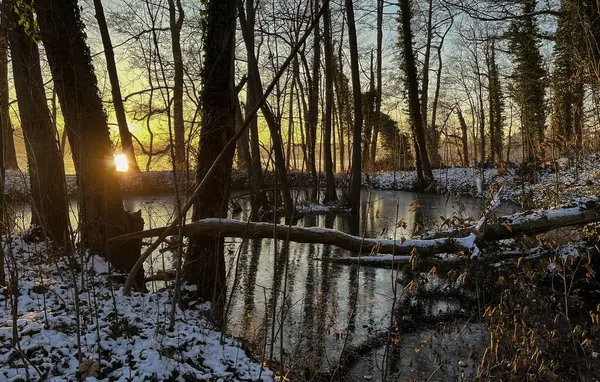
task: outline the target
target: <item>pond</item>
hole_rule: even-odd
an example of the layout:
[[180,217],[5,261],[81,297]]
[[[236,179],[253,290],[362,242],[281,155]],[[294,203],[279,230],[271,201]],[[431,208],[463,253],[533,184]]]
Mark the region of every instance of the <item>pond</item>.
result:
[[[399,301],[410,299],[400,290],[405,287],[396,282],[400,272],[390,269],[348,266],[319,261],[320,257],[356,255],[330,245],[290,243],[268,239],[256,240],[226,239],[226,255],[228,274],[227,332],[247,342],[255,356],[261,359],[273,359],[285,368],[294,370],[293,380],[303,379],[310,380],[333,370],[344,350],[361,349],[373,339],[382,338],[398,316],[402,317],[403,313],[398,311]],[[480,199],[462,198],[447,199],[441,195],[391,191],[375,191],[363,190],[360,217],[356,219],[346,212],[304,213],[297,225],[331,228],[352,234],[376,238],[409,238],[420,232],[440,227],[443,219],[454,217],[479,219],[485,201]],[[124,201],[127,210],[141,210],[147,228],[163,226],[173,217],[174,201],[173,196],[127,197]],[[366,357],[361,357],[345,370],[347,377],[355,379],[381,379],[384,373],[380,370],[384,348],[376,344]],[[461,309],[460,301],[433,299],[419,312],[430,317]],[[173,267],[170,251],[158,250],[146,265],[147,272]],[[29,205],[13,203],[12,208],[16,230],[21,225],[25,227],[30,215]],[[247,220],[249,212],[249,202],[240,197],[242,209],[230,214],[230,218]],[[518,207],[511,205],[501,205],[496,212],[502,215],[516,212]],[[296,200],[306,200],[307,190],[296,190]],[[417,344],[428,332],[410,333],[414,340]],[[148,285],[150,290],[164,287],[164,282],[153,282]],[[76,215],[76,201],[71,203],[73,219]],[[481,330],[469,328],[482,336]]]

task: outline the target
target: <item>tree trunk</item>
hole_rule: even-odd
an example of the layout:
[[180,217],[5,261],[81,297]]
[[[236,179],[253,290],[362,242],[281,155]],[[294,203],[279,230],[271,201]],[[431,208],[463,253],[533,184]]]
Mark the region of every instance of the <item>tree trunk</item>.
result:
[[58,145],[57,132],[53,124],[48,107],[43,82],[38,49],[36,44],[26,32],[20,22],[20,18],[24,18],[27,22],[33,23],[33,15],[30,10],[20,8],[15,0],[9,0],[3,10],[10,23],[8,35],[10,43],[14,81],[28,161],[32,203],[32,225],[37,225],[36,230],[41,229],[41,234],[59,244],[69,248],[69,218],[63,158]]
[[[203,79],[204,86],[200,97],[204,116],[202,124],[196,179],[200,183],[235,132],[234,49],[236,0],[210,0],[207,9],[207,24]],[[198,285],[197,294],[204,301],[211,301],[213,305],[213,316],[220,325],[222,321],[226,284],[223,235],[212,238],[192,238],[186,255],[183,273],[185,281]],[[233,146],[225,159],[219,166],[203,196],[195,201],[192,217],[194,221],[208,217],[226,217],[229,195],[229,182],[234,153]]]
[[[261,188],[261,184],[263,177],[263,172],[261,156],[261,150],[258,129],[258,120],[255,114],[251,120],[249,125],[250,141],[251,165],[248,170],[253,197],[253,211],[256,217],[260,211],[271,211],[271,204],[265,192]],[[246,96],[246,116],[247,116],[259,99],[256,89],[256,82],[254,78],[255,72],[248,66]],[[247,23],[254,26],[254,4],[253,0],[246,0],[246,4]],[[250,29],[251,37],[245,43],[248,54],[253,53],[255,48],[254,37],[254,31]],[[239,8],[239,12],[243,12],[243,8]]]
[[101,0],[94,0],[95,13],[101,35],[109,78],[111,86],[111,92],[116,116],[117,120],[123,153],[127,156],[129,167],[132,171],[138,172],[140,171],[135,154],[131,134],[128,127],[127,119],[122,98],[113,48],[105,17],[103,6]]
[[369,89],[366,93],[362,95],[362,100],[364,117],[363,126],[363,149],[362,153],[363,165],[368,172],[371,169],[370,156],[369,152],[375,118],[374,118],[376,95],[375,82],[374,59],[373,50],[371,50],[370,56]]
[[1,147],[4,154],[4,169],[19,170],[15,150],[12,125],[10,120],[9,105],[8,65],[8,59],[7,54],[8,46],[8,42],[6,38],[4,24],[7,22],[3,19],[0,23],[0,47],[0,132],[3,137],[3,144]]
[[422,124],[425,131],[427,147],[427,150],[430,155],[430,161],[434,167],[438,167],[435,160],[436,156],[434,150],[437,149],[433,141],[434,136],[431,130],[432,126],[429,126],[428,115],[429,76],[431,57],[431,48],[433,36],[433,29],[432,25],[433,19],[433,0],[428,0],[427,20],[426,31],[426,40],[423,67],[421,93],[420,105],[421,111]]
[[363,122],[361,92],[357,38],[353,5],[353,0],[345,0],[350,50],[354,111],[353,143],[352,152],[352,161],[351,182],[349,199],[349,203],[353,214],[358,214],[360,209],[361,177],[361,146]]
[[[320,37],[319,24],[314,30],[313,47],[313,57],[312,76],[307,76],[309,83],[309,102],[307,132],[306,136],[308,141],[309,161],[308,165],[312,174],[313,182],[311,189],[310,198],[311,202],[317,202],[319,182],[318,177],[316,148],[319,107],[319,74],[321,69],[320,46]],[[313,11],[313,17],[319,9],[319,0],[315,0]]]
[[[275,160],[275,167],[278,178],[284,205],[286,219],[291,219],[295,209],[288,184],[286,164],[283,152],[283,142],[281,136],[281,129],[277,121],[270,108],[267,104],[262,104],[261,110],[269,128],[272,140],[273,149]],[[254,52],[253,45],[254,36],[251,22],[254,18],[254,10],[252,7],[252,17],[247,19],[243,7],[241,0],[238,0],[238,9],[240,24],[247,50],[247,57],[249,74],[248,79],[248,85],[252,83],[256,92],[257,99],[263,98],[263,92],[258,63]],[[247,0],[247,12],[248,10],[248,3],[252,2]],[[249,104],[252,108],[256,104]]]
[[403,37],[403,53],[406,75],[406,85],[408,92],[408,97],[410,116],[413,127],[413,133],[416,139],[416,151],[420,154],[416,157],[422,167],[425,180],[425,184],[420,185],[423,189],[427,189],[434,180],[427,149],[425,129],[422,118],[418,90],[418,79],[412,43],[411,18],[410,9],[410,0],[400,0],[401,26]]
[[[346,129],[346,123],[351,124],[349,120],[352,117],[349,117],[348,106],[345,89],[343,70],[342,51],[342,43],[340,43],[338,47],[338,66],[334,66],[335,72],[335,79],[334,83],[336,87],[336,94],[339,126],[338,132],[339,136],[340,158],[340,171],[345,172],[345,155],[344,132]],[[345,23],[343,20],[341,27],[340,40],[343,41]]]
[[446,37],[453,25],[453,18],[451,18],[447,29],[441,37],[437,46],[438,66],[436,76],[436,83],[433,102],[432,103],[432,112],[430,133],[430,137],[432,150],[431,154],[433,157],[434,167],[439,167],[442,162],[439,152],[440,139],[441,131],[438,131],[437,120],[437,112],[439,103],[441,86],[442,73],[443,65],[442,50],[444,43]]
[[[45,48],[64,119],[76,169],[79,199],[81,246],[105,256],[107,239],[128,232],[140,230],[143,226],[140,212],[132,214],[126,212],[123,208],[119,184],[116,174],[108,126],[99,95],[89,49],[85,41],[84,26],[80,16],[78,3],[74,0],[65,0],[58,2],[51,0],[36,0],[35,4],[40,33]],[[119,272],[128,272],[136,262],[139,255],[141,241],[135,240],[123,244],[111,251],[110,262]],[[143,281],[143,270],[136,275]]]
[[[249,141],[249,135],[247,129],[241,136],[237,142],[236,153],[237,153],[238,169],[246,169],[249,179],[249,183],[252,184],[252,181],[250,179],[252,171],[251,166],[252,158],[251,160]],[[236,129],[238,129],[242,126],[244,121],[244,116],[238,99],[235,106],[236,120]],[[254,200],[254,189],[251,185],[251,192]]]
[[325,12],[324,17],[324,24],[323,28],[324,32],[325,58],[325,92],[326,90],[325,109],[324,148],[324,155],[326,178],[326,188],[325,192],[324,203],[338,202],[337,193],[335,188],[334,173],[332,158],[331,146],[333,107],[333,50],[331,38],[331,19],[329,6]]
[[468,127],[465,120],[460,107],[457,106],[457,114],[461,131],[462,152],[463,159],[462,157],[463,163],[461,164],[465,167],[469,167],[469,158],[468,135]]
[[184,18],[184,12],[181,4],[181,0],[168,0],[169,10],[169,19],[171,35],[172,51],[174,63],[173,94],[174,146],[174,156],[175,168],[179,171],[185,170],[186,165],[185,134],[183,110],[183,93],[184,81],[183,62],[180,39],[181,35],[181,30]]
[[375,120],[373,128],[372,139],[370,153],[371,157],[370,162],[374,167],[376,163],[376,155],[381,118],[382,86],[382,60],[383,38],[383,10],[384,4],[383,0],[377,0],[377,59],[376,57],[377,65],[377,86],[375,104]]
[[291,159],[295,154],[295,148],[293,144],[294,139],[294,98],[295,84],[296,76],[292,73],[291,83],[289,89],[289,93],[288,116],[288,137],[286,155],[286,168],[291,172]]

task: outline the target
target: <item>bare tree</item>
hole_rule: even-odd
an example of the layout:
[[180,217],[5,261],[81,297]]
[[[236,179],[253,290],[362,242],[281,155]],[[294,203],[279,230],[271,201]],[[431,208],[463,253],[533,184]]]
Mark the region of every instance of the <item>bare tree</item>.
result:
[[325,52],[325,122],[323,146],[326,177],[326,188],[325,192],[324,203],[338,202],[337,193],[335,187],[331,147],[333,107],[334,96],[333,77],[333,48],[331,38],[331,18],[329,4],[327,4],[327,9],[324,14],[323,36],[324,40]]
[[[271,135],[276,170],[284,206],[286,219],[291,219],[295,209],[289,188],[285,158],[283,152],[283,142],[281,136],[281,127],[268,104],[262,104],[261,110],[266,121]],[[238,11],[240,24],[244,40],[246,44],[248,67],[249,74],[248,79],[249,84],[252,83],[256,92],[257,100],[263,97],[263,91],[261,78],[255,53],[250,44],[253,40],[253,26],[249,23],[245,13],[242,1],[238,0]],[[248,6],[245,10],[248,11]]]
[[174,151],[174,156],[175,168],[178,170],[184,170],[186,163],[185,146],[185,131],[183,107],[184,75],[183,61],[181,47],[181,33],[184,17],[184,11],[180,0],[168,0],[169,10],[169,20],[171,35],[172,51],[174,63],[173,100],[173,109]]
[[94,0],[95,14],[98,24],[102,40],[107,67],[108,74],[111,86],[112,99],[117,120],[123,153],[127,156],[129,167],[132,171],[138,172],[140,171],[135,154],[132,138],[129,129],[126,115],[121,93],[121,89],[115,59],[114,52],[101,0]]
[[353,0],[345,0],[345,4],[348,29],[350,51],[352,80],[354,108],[354,118],[352,156],[351,182],[349,198],[349,203],[354,214],[359,213],[360,203],[360,192],[362,180],[361,163],[361,148],[363,121],[359,63],[356,28],[353,4]]
[[381,122],[381,118],[382,88],[382,68],[383,46],[383,22],[384,0],[377,0],[377,56],[376,60],[377,70],[377,86],[375,104],[375,110],[376,120],[373,127],[372,139],[370,152],[371,158],[370,160],[373,165],[376,163],[376,155],[378,139]]

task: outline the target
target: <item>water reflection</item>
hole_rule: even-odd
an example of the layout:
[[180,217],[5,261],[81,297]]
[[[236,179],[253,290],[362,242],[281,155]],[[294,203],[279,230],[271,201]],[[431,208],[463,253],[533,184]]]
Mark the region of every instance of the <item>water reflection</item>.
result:
[[[348,256],[354,254],[330,245],[292,243],[270,240],[245,240],[233,238],[226,241],[229,289],[227,329],[232,335],[246,339],[257,357],[274,358],[287,369],[302,370],[301,377],[310,379],[319,372],[332,370],[338,361],[343,349],[358,345],[389,326],[393,315],[401,316],[403,312],[391,312],[394,295],[392,270],[339,265],[313,260],[325,256]],[[352,234],[383,238],[409,238],[423,230],[439,227],[442,219],[456,215],[469,215],[479,218],[484,201],[471,199],[447,200],[439,195],[386,191],[371,191],[363,190],[360,220],[345,213],[306,214],[298,220],[298,225],[332,228]],[[174,197],[127,197],[124,202],[127,209],[140,210],[148,228],[164,226],[174,217]],[[158,251],[146,265],[147,272],[171,267],[169,253]],[[14,204],[12,208],[15,225],[27,226],[30,215],[29,206]],[[248,204],[242,204],[242,210],[232,214],[232,218],[246,220],[250,213]],[[501,215],[516,212],[516,206],[502,206],[497,210]],[[72,223],[76,229],[76,202],[71,202]],[[155,283],[149,288],[159,288],[165,284]],[[296,195],[299,200],[303,199],[303,190]],[[392,363],[392,368],[400,367],[399,363]],[[396,348],[396,355],[402,356]]]
[[[392,271],[388,269],[362,268],[333,264],[312,260],[324,256],[346,256],[354,254],[329,245],[290,243],[288,249],[281,240],[276,250],[273,240],[259,240],[263,244],[259,247],[253,239],[248,247],[250,262],[239,261],[241,277],[245,282],[238,285],[230,282],[232,288],[228,328],[230,332],[247,340],[257,355],[265,359],[274,358],[287,369],[295,369],[296,378],[312,379],[318,372],[331,371],[339,359],[342,349],[357,346],[389,326],[392,319],[392,303],[394,296],[392,286]],[[438,227],[443,219],[455,215],[480,217],[484,201],[468,199],[446,201],[443,196],[402,192],[363,191],[360,220],[345,213],[306,214],[298,221],[298,225],[332,228],[356,235],[386,238],[410,237],[424,230]],[[438,303],[425,309],[426,314],[453,308],[450,304]],[[516,207],[504,206],[497,211],[503,215],[516,212]],[[237,219],[247,219],[247,211],[232,216]],[[241,240],[236,240],[232,247],[240,245]],[[398,226],[397,221],[406,223]]]

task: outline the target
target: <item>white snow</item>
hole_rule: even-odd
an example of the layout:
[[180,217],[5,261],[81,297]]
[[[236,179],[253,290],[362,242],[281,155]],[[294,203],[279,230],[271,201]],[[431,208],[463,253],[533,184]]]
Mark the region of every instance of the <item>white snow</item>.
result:
[[105,380],[119,381],[170,380],[174,381],[195,380],[260,380],[273,381],[273,374],[258,363],[249,359],[239,343],[212,329],[206,318],[208,306],[182,311],[178,309],[173,332],[168,330],[172,298],[169,291],[124,296],[121,285],[109,281],[107,275],[108,267],[105,261],[96,257],[90,258],[84,265],[85,286],[80,286],[82,273],[76,272],[79,303],[81,349],[84,361],[79,363],[76,341],[77,325],[72,275],[66,259],[50,259],[46,246],[39,244],[26,244],[15,236],[10,247],[17,263],[19,286],[17,325],[19,336],[19,347],[12,346],[13,321],[10,298],[0,293],[0,381],[26,380],[25,363],[31,380],[74,381],[80,377],[80,367],[90,369],[87,381]]

